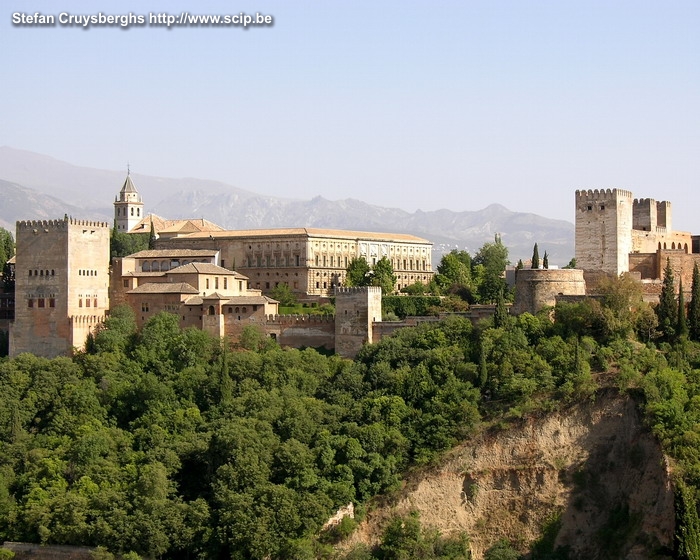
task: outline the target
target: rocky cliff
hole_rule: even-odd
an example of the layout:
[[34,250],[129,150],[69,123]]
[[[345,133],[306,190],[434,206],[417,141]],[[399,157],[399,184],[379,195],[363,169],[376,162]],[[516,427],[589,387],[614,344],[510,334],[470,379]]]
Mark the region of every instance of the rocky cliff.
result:
[[554,540],[554,547],[568,548],[569,558],[593,560],[610,558],[631,560],[669,557],[673,546],[674,502],[669,465],[658,444],[645,428],[635,402],[630,397],[622,397],[612,390],[598,392],[595,400],[577,404],[559,412],[527,419],[507,428],[487,430],[452,451],[439,466],[411,477],[402,490],[371,511],[346,546],[361,541],[370,544],[376,542],[385,521],[392,516],[418,510],[424,525],[436,528],[444,535],[464,530],[470,537],[473,559],[482,559],[486,550],[502,537],[508,539],[523,553],[546,532]]

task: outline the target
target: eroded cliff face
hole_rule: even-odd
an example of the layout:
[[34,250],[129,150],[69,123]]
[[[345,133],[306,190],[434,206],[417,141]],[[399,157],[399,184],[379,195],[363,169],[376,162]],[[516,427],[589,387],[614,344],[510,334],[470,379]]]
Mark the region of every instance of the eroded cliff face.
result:
[[410,480],[401,492],[370,513],[347,544],[360,541],[375,544],[384,521],[393,515],[419,510],[422,524],[436,528],[444,535],[464,530],[470,537],[473,559],[480,560],[487,549],[501,538],[506,538],[525,553],[548,525],[556,537],[554,546],[569,547],[569,557],[591,560],[613,558],[630,560],[665,557],[672,550],[674,525],[674,500],[669,467],[659,445],[643,426],[641,415],[632,399],[620,396],[613,390],[600,391],[594,400],[577,404],[563,411],[526,420],[505,430],[490,430],[454,449],[441,465]]

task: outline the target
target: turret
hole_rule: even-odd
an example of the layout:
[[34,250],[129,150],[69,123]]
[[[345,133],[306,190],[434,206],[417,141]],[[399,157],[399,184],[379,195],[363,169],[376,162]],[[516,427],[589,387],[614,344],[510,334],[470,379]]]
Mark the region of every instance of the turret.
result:
[[114,203],[115,211],[115,226],[118,232],[129,232],[140,222],[143,217],[143,202],[130,176],[130,171],[128,171],[125,181]]

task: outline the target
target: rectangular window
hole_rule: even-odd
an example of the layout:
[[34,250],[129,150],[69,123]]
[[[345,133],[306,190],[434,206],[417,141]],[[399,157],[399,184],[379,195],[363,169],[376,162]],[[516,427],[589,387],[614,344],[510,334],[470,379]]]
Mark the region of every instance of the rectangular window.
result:
[[269,289],[270,287],[270,283],[268,282],[266,282],[266,289]]
[[86,298],[86,307],[90,307],[91,305],[91,300],[88,298]]
[[219,278],[217,277],[216,276],[214,280],[215,284],[214,288],[217,289],[218,289],[219,285]]
[[33,308],[34,306],[34,300],[32,299],[28,299],[27,304],[28,302],[28,308]]
[[128,279],[124,279],[123,282],[123,286],[124,288],[128,288],[129,286],[129,281]]
[[55,298],[50,298],[49,301],[49,307],[51,308],[55,308]]
[[93,305],[94,307],[98,307],[97,303],[97,299],[95,298],[93,301]]
[[295,257],[295,263],[297,267],[300,266],[300,257],[301,256],[297,255]]
[[223,258],[221,261],[221,267],[224,268],[225,268],[225,261]]
[[223,289],[226,290],[227,288],[227,278],[224,278],[223,281]]
[[82,299],[83,298],[79,299],[79,307],[81,308],[83,307],[83,303]]
[[241,281],[238,282],[239,286],[239,292],[242,292],[243,290],[243,282]]
[[40,298],[36,301],[38,301],[38,307],[40,308],[44,308],[45,306],[45,300],[44,298]]

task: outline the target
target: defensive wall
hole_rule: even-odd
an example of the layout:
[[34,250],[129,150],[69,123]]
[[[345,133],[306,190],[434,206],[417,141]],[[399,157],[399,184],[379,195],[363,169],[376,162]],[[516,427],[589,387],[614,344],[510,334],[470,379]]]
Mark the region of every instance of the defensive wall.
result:
[[516,296],[512,309],[512,313],[517,314],[528,312],[534,314],[544,307],[556,305],[557,296],[582,296],[586,294],[586,285],[583,270],[579,269],[521,269],[516,271]]

